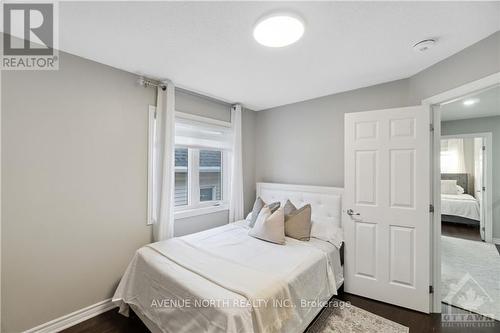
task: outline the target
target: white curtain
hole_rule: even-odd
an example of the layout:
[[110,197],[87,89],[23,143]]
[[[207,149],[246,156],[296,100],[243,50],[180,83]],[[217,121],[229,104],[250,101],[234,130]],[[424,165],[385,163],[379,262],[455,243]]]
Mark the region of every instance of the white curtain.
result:
[[459,138],[452,139],[441,139],[441,151],[440,155],[441,167],[441,173],[464,173],[466,172],[464,152],[464,143],[463,139]]
[[160,86],[157,91],[157,103],[156,107],[158,118],[157,138],[158,146],[156,159],[157,163],[156,173],[155,175],[157,187],[155,194],[158,205],[156,205],[158,212],[156,221],[153,230],[155,241],[160,241],[173,237],[174,229],[174,182],[175,154],[175,88],[172,82],[167,81],[165,91]]
[[243,219],[244,215],[243,188],[242,152],[242,114],[241,105],[238,104],[231,107],[231,118],[233,133],[233,144],[231,156],[232,156],[230,189],[229,210],[229,222],[234,222]]

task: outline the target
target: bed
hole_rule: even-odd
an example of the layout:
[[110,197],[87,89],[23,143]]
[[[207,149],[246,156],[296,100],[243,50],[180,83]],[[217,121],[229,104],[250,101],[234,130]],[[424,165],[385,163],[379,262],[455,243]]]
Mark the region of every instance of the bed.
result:
[[[127,315],[130,307],[152,332],[303,332],[343,283],[343,270],[340,245],[314,238],[307,242],[286,237],[286,245],[277,245],[248,236],[247,222],[243,220],[220,227],[146,246],[138,250],[128,267],[112,299],[120,308],[120,313]],[[342,188],[257,183],[257,194],[266,202],[280,201],[283,205],[288,198],[298,207],[308,203],[312,206],[312,221],[319,220],[336,224],[340,231]]]
[[468,174],[464,173],[458,173],[454,174],[444,173],[440,175],[442,180],[456,180],[456,184],[464,189],[464,193],[448,194],[441,194],[441,222],[455,223],[478,226],[480,223],[480,208],[478,200],[473,196],[471,194],[469,183]]

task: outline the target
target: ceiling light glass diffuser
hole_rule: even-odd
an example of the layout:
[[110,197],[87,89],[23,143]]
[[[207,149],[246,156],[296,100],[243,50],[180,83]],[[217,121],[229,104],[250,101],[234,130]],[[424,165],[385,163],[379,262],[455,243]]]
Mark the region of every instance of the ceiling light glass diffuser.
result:
[[257,42],[265,46],[272,47],[283,47],[297,42],[304,34],[304,23],[299,17],[289,14],[277,14],[265,17],[258,22],[254,28],[253,35]]

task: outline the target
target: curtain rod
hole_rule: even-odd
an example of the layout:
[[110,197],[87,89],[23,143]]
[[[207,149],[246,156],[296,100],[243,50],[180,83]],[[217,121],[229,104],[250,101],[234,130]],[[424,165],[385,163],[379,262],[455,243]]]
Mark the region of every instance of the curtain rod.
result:
[[[190,90],[178,87],[175,87],[175,89],[188,94],[206,99],[210,100],[217,103],[225,106],[227,105],[232,107],[240,103],[231,103],[224,101],[218,99],[213,97],[204,95]],[[166,89],[166,85],[162,84],[161,81],[146,78],[141,76],[138,80],[139,85],[146,87],[161,87],[161,89],[165,91]]]
[[159,87],[163,90],[166,90],[166,85],[165,85],[158,81],[152,79],[148,79],[143,77],[140,77],[138,80],[139,85],[146,87]]

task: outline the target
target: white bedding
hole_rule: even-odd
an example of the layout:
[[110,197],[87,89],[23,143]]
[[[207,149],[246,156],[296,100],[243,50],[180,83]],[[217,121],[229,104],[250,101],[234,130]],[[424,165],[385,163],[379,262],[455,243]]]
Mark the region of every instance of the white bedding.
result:
[[[125,314],[128,310],[127,304],[131,304],[160,329],[165,332],[292,332],[310,322],[314,317],[318,308],[334,294],[343,281],[339,251],[333,244],[316,239],[305,242],[286,237],[286,245],[273,244],[248,236],[248,228],[244,221],[144,247],[138,250],[122,279],[113,298]],[[289,304],[286,308],[276,309],[273,316],[266,315],[269,311],[259,312],[259,303],[252,298],[273,299],[285,295],[287,299],[281,304]],[[181,250],[185,245],[193,249],[188,251]],[[196,257],[189,259],[187,252]],[[206,302],[213,302],[208,307]]]
[[480,220],[480,209],[478,201],[472,196],[468,194],[441,194],[441,214],[447,215],[451,215],[463,217],[475,220]]

